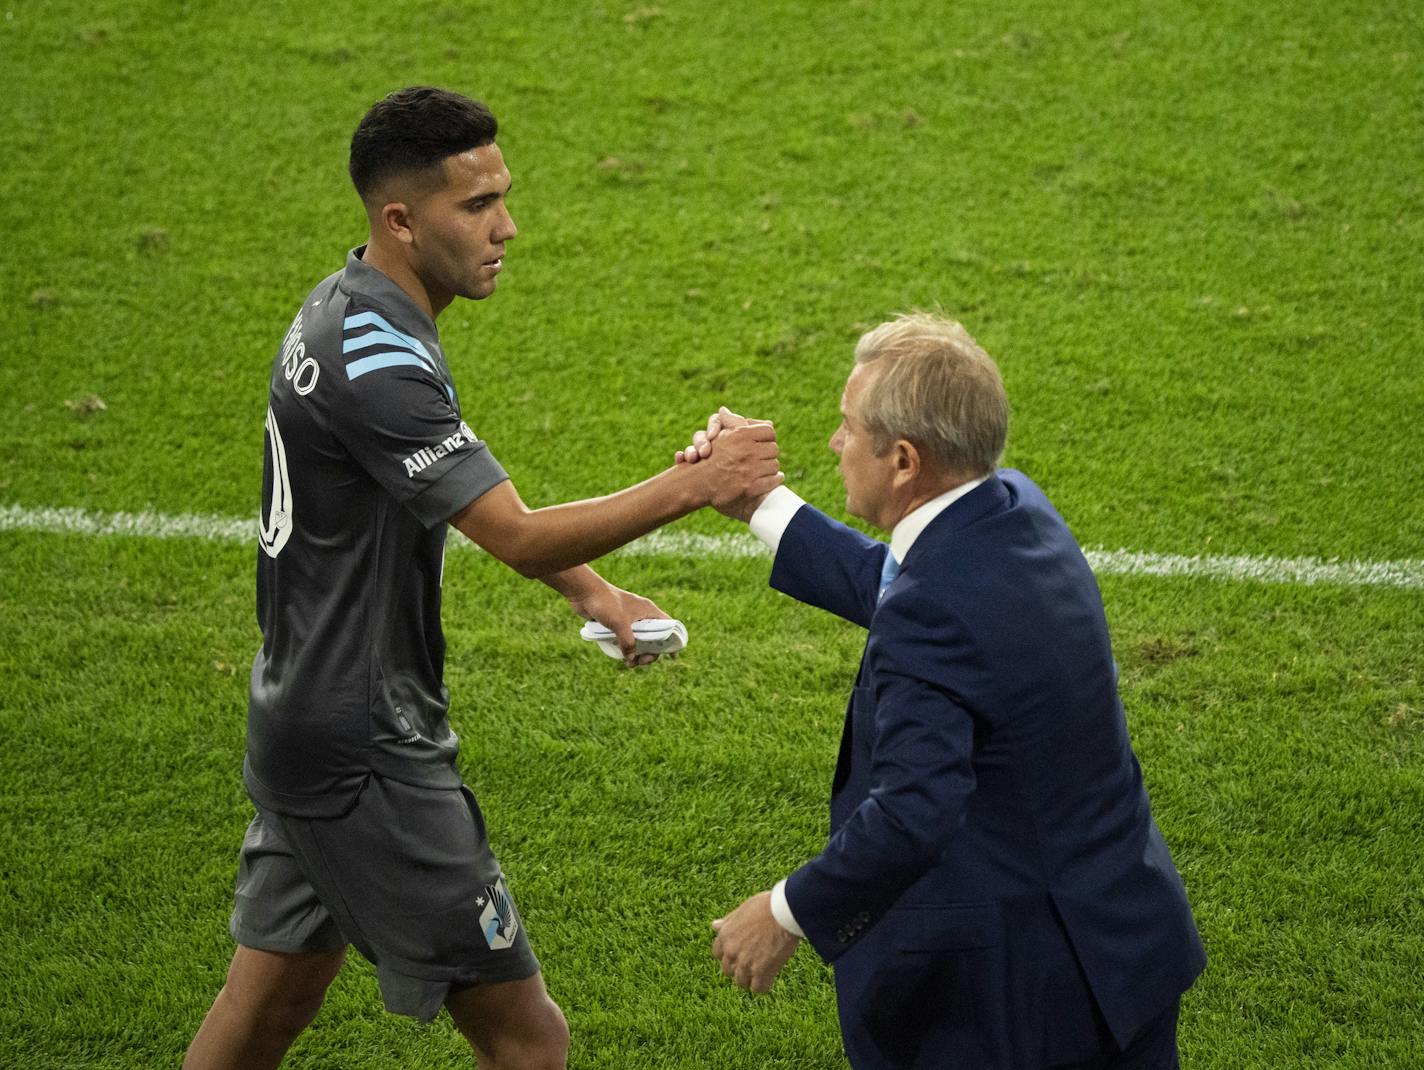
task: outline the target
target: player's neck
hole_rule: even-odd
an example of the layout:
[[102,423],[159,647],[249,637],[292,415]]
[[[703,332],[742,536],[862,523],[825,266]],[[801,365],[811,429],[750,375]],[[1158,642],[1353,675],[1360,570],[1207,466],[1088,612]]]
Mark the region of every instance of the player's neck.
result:
[[391,251],[372,238],[368,242],[362,258],[363,262],[385,274],[421,308],[434,321],[452,300],[452,296],[431,293],[400,251]]

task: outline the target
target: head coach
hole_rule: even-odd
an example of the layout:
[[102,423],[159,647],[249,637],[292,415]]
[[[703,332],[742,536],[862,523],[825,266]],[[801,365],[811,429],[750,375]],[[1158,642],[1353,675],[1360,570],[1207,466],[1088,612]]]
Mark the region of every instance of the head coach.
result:
[[[765,992],[803,937],[834,966],[843,1043],[856,1069],[1163,1070],[1177,1066],[1176,1029],[1179,999],[1206,963],[1184,888],[1153,817],[1124,717],[1100,592],[1085,557],[1046,495],[1023,473],[997,467],[1007,437],[1008,406],[997,366],[957,322],[918,313],[881,325],[860,338],[830,447],[839,457],[849,512],[892,534],[888,547],[830,519],[783,486],[730,510],[775,550],[771,586],[868,629],[868,640],[850,697],[832,789],[830,839],[819,855],[715,924],[714,954],[738,985]],[[704,463],[739,419],[723,409],[678,460]]]

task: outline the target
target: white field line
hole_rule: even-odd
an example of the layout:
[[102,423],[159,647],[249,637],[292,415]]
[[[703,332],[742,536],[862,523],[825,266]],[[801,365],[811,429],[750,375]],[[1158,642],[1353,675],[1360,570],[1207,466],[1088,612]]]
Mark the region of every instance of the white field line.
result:
[[[1084,551],[1090,564],[1097,574],[1185,577],[1228,581],[1302,585],[1371,586],[1424,589],[1424,560],[1374,561],[1232,555],[1176,555],[1096,548]],[[27,508],[16,505],[0,506],[0,531],[33,531],[46,533],[155,538],[189,538],[236,543],[256,539],[257,520],[193,514],[105,513],[73,508]],[[708,535],[657,531],[624,548],[620,553],[644,556],[675,556],[699,558],[737,558],[765,556],[768,550],[755,538],[746,534]],[[449,545],[474,547],[468,540],[456,538]]]

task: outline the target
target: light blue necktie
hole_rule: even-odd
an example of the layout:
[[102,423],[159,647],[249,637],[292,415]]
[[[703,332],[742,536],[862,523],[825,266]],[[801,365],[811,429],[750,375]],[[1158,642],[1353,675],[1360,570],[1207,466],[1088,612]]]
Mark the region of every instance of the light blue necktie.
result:
[[882,568],[877,601],[884,596],[886,591],[898,573],[900,566],[888,549]]

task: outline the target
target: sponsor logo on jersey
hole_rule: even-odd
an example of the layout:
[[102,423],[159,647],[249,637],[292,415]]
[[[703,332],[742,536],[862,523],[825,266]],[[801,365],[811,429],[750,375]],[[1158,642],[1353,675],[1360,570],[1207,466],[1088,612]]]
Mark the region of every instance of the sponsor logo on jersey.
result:
[[486,886],[484,895],[477,898],[476,904],[484,907],[480,920],[481,930],[491,950],[501,950],[512,946],[519,928],[518,919],[504,879],[502,875],[495,884]]
[[467,423],[462,421],[458,430],[436,445],[419,449],[403,460],[407,476],[412,478],[444,457],[478,441]]

